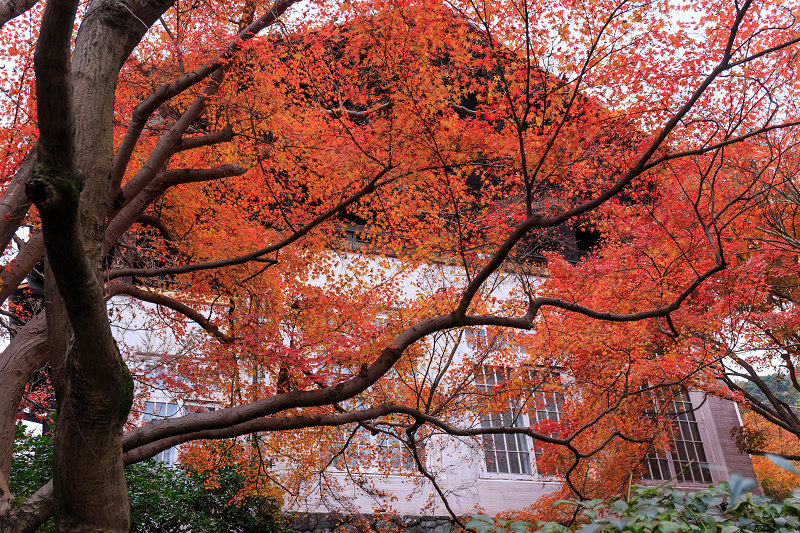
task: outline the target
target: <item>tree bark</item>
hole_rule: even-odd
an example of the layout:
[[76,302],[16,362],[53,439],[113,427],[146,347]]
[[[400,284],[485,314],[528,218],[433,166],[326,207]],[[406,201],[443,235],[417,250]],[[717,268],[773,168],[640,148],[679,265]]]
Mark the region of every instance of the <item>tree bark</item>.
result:
[[40,211],[47,259],[46,290],[47,327],[58,413],[54,453],[53,484],[57,532],[90,531],[123,532],[129,530],[130,521],[121,446],[122,429],[132,402],[132,380],[114,342],[107,315],[101,272],[109,177],[113,155],[113,111],[117,74],[126,54],[126,39],[135,20],[131,15],[135,6],[122,1],[96,0],[89,6],[76,39],[74,55],[69,57],[71,31],[77,2],[50,0],[46,8],[35,59],[41,163],[27,186],[27,194]]
[[32,174],[37,162],[37,155],[35,147],[24,159],[11,182],[5,190],[0,201],[0,250],[5,250],[12,238],[19,228],[32,203],[26,196],[25,187]]
[[0,27],[4,26],[7,22],[31,9],[39,0],[3,0],[0,4]]
[[46,328],[44,313],[41,313],[28,322],[24,328],[13,338],[3,354],[0,366],[0,383],[4,384],[0,390],[0,490],[3,494],[0,498],[0,515],[9,508],[11,497],[8,484],[15,433],[16,417],[23,394],[31,375],[45,364],[48,354],[46,343]]

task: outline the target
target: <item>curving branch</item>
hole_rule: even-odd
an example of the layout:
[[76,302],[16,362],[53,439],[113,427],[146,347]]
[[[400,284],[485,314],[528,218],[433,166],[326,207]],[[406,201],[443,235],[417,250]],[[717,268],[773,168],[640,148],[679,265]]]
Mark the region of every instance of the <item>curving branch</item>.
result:
[[142,289],[132,284],[118,282],[108,285],[106,288],[108,298],[119,295],[126,295],[131,296],[137,299],[168,308],[181,314],[196,323],[222,343],[229,344],[235,341],[235,338],[222,332],[214,323],[195,310],[179,301],[162,294]]
[[[382,184],[381,180],[395,167],[387,166],[380,171],[359,191],[324,212],[277,243],[240,256],[218,260],[171,267],[146,269],[122,269],[110,271],[107,276],[109,280],[127,276],[150,277],[187,273],[202,270],[232,266],[263,259],[265,255],[275,252],[295,242],[307,234],[313,229],[344,210],[349,206],[375,191]],[[383,183],[387,183],[390,181],[385,179]]]
[[[723,371],[719,378],[729,389],[742,395],[747,401],[750,409],[771,423],[776,425],[795,435],[800,435],[800,418],[796,413],[794,408],[777,397],[751,364],[731,351],[727,352],[726,356],[731,358],[743,371],[737,371],[723,366]],[[761,400],[740,386],[734,378],[744,379],[753,383],[766,398],[766,402]]]
[[[726,268],[726,263],[722,262],[710,268],[700,275],[691,283],[669,304],[658,308],[630,313],[618,313],[598,311],[573,302],[568,302],[554,297],[537,297],[531,300],[527,317],[532,321],[536,316],[541,307],[546,306],[554,307],[581,314],[594,319],[615,322],[627,322],[638,321],[650,318],[669,317],[670,313],[678,310],[684,301],[705,281],[715,274]],[[669,319],[670,328],[675,331],[671,319]]]
[[[647,166],[661,147],[665,144],[669,136],[689,113],[718,77],[731,69],[732,47],[743,19],[752,4],[752,0],[745,0],[738,9],[722,57],[714,69],[707,75],[677,112],[666,121],[648,147],[633,165],[607,189],[593,198],[553,216],[548,216],[538,213],[533,213],[520,223],[497,249],[491,258],[473,278],[465,290],[455,314],[464,316],[477,293],[489,277],[499,269],[517,243],[532,229],[555,227],[601,206],[621,193],[623,189],[637,177],[647,170]],[[788,42],[784,47],[792,45]]]

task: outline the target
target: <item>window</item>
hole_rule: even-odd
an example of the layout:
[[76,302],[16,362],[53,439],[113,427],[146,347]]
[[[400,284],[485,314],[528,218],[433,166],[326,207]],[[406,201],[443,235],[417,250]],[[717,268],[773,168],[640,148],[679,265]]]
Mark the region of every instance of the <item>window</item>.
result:
[[474,326],[463,329],[464,334],[469,348],[475,351],[482,351],[498,349],[516,349],[519,347],[515,343],[516,335],[516,331],[502,330],[490,330],[484,327]]
[[481,350],[486,349],[488,342],[487,330],[482,327],[472,327],[464,330],[466,338],[470,347],[474,350]]
[[[708,484],[712,482],[710,469],[689,395],[686,391],[681,391],[676,398],[663,404],[663,411],[673,420],[670,441],[670,454],[653,450],[647,457],[645,463],[647,470],[644,475],[644,479],[659,481],[673,479],[683,482]],[[651,412],[649,416],[654,416],[656,412]]]
[[220,409],[220,405],[216,402],[197,400],[185,402],[183,406],[183,410],[188,413],[198,413],[213,412]]
[[[484,442],[486,466],[488,472],[498,473],[531,474],[530,455],[528,445],[528,436],[521,434],[497,434],[483,436]],[[502,413],[485,416],[481,416],[481,427],[487,428],[498,427],[525,427],[521,414],[509,410]]]
[[[371,439],[371,445],[376,453],[376,461],[379,468],[388,470],[394,472],[406,472],[412,470],[414,466],[412,454],[402,443],[395,438],[382,433],[377,435],[370,435]],[[422,453],[422,448],[419,452]]]
[[[537,390],[523,404],[512,404],[507,411],[480,416],[481,427],[487,428],[510,427],[527,427],[529,423],[536,424],[543,421],[558,422],[563,405],[563,394],[551,391]],[[522,434],[497,434],[483,436],[486,471],[491,473],[532,475],[529,436]],[[511,369],[483,366],[476,380],[476,385],[479,390],[487,390],[504,382],[510,375]],[[533,447],[534,456],[539,460],[543,450],[534,440]],[[538,475],[548,476],[553,474],[537,468]],[[529,407],[530,411],[524,408]]]
[[[142,414],[142,422],[146,423],[154,419],[161,419],[175,417],[178,413],[178,404],[170,402],[146,402],[144,411]],[[154,458],[155,460],[169,464],[174,464],[177,458],[177,449],[173,447],[158,453]]]

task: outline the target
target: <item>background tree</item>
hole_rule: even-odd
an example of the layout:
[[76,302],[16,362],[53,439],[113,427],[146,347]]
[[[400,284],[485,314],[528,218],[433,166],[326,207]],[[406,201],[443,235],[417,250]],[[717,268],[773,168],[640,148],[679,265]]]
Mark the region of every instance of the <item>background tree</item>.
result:
[[778,465],[770,458],[769,454],[775,455],[797,461],[800,457],[798,443],[796,435],[781,428],[751,411],[745,410],[742,415],[743,426],[732,431],[742,452],[752,454],[753,466],[758,482],[766,496],[776,499],[784,499],[792,495],[792,492],[800,486],[800,478],[792,471]]
[[[753,220],[753,227],[742,232],[741,239],[747,246],[742,250],[738,264],[746,283],[731,283],[720,293],[720,300],[727,302],[727,327],[701,334],[698,339],[699,351],[721,353],[719,379],[743,401],[744,406],[778,428],[769,431],[796,440],[800,433],[800,425],[797,413],[798,385],[796,369],[797,359],[797,317],[796,302],[797,280],[797,248],[795,244],[795,214],[799,197],[796,193],[796,164],[790,157],[783,169],[780,183],[773,192],[771,201],[758,210],[758,217]],[[752,454],[771,450],[752,446],[748,449]],[[764,431],[764,426],[750,417],[750,424]]]
[[[780,179],[795,141],[794,76],[797,35],[793,4],[703,2],[694,22],[675,21],[668,3],[571,4],[536,3],[321,2],[288,16],[294,1],[203,4],[149,0],[130,2],[53,0],[4,25],[5,86],[2,166],[9,171],[2,200],[1,243],[17,245],[0,278],[0,297],[7,298],[44,256],[44,310],[28,320],[5,349],[0,374],[0,516],[7,530],[30,530],[54,512],[57,531],[126,531],[130,525],[123,467],[183,442],[307,428],[315,438],[324,428],[358,424],[402,441],[426,480],[444,495],[436,473],[427,470],[418,445],[433,433],[477,437],[492,433],[523,433],[567,452],[561,462],[569,489],[586,496],[586,474],[609,446],[652,442],[659,425],[641,432],[612,423],[643,407],[641,389],[655,374],[657,386],[688,384],[720,351],[708,356],[684,341],[687,333],[725,329],[724,309],[716,297],[737,278],[719,275],[741,251],[740,231]],[[123,295],[158,306],[174,334],[192,357],[175,361],[186,395],[225,390],[225,407],[124,430],[134,396],[130,372],[113,336],[107,298]],[[49,362],[58,413],[52,481],[17,506],[8,488],[15,419],[27,382]],[[515,392],[545,387],[555,366],[567,366],[592,395],[565,394],[567,403],[584,414],[555,427],[471,428],[472,415],[506,405]],[[547,334],[514,337],[513,345],[546,344],[543,352],[521,352],[477,340],[469,357],[451,357],[465,332],[488,326],[488,340],[507,328]],[[575,267],[555,253],[562,236],[597,229],[604,243]],[[488,363],[543,368],[544,372],[517,372],[494,389],[475,387],[476,370]],[[346,221],[365,227],[358,254],[336,255]],[[565,350],[571,318],[587,329],[575,352]],[[530,259],[549,251],[547,284],[538,282]],[[622,349],[609,341],[621,332],[642,342]],[[259,383],[242,383],[243,371],[264,376]],[[193,320],[205,334],[182,327]],[[181,295],[157,289],[171,284]]]

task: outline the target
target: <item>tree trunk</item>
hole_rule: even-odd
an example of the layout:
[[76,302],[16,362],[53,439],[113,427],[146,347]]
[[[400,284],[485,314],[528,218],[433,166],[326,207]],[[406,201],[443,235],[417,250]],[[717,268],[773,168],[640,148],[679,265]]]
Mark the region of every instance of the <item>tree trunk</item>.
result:
[[76,39],[74,54],[69,58],[69,40],[77,2],[69,0],[48,0],[35,59],[40,140],[40,164],[26,189],[41,215],[47,262],[45,287],[48,338],[57,402],[57,420],[54,455],[53,484],[57,532],[97,531],[127,532],[130,521],[121,444],[122,430],[132,403],[132,381],[111,334],[103,291],[102,266],[105,218],[113,150],[113,109],[117,76],[122,63],[135,5],[124,1],[96,0],[89,6]]

